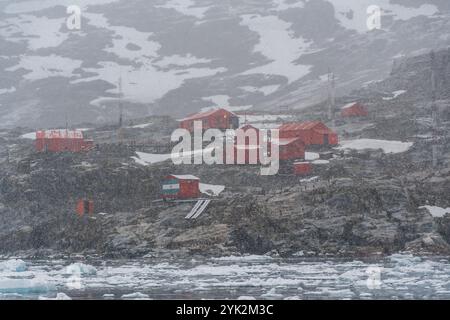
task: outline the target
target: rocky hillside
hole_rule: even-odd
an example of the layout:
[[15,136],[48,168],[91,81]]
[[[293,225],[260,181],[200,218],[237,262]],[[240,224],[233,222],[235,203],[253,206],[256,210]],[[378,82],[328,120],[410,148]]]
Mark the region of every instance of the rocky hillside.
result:
[[[81,29],[69,29],[67,22],[71,16],[66,9],[75,3],[69,0],[57,1],[1,0],[0,8],[0,127],[12,128],[18,125],[31,127],[64,126],[67,119],[73,126],[88,121],[103,123],[118,119],[119,81],[121,77],[126,118],[132,119],[153,114],[168,114],[177,118],[210,106],[230,106],[236,109],[248,108],[276,110],[282,105],[300,109],[324,100],[326,96],[326,77],[329,67],[338,77],[338,95],[343,95],[367,82],[383,79],[388,75],[393,61],[450,45],[449,4],[444,0],[242,0],[225,2],[210,0],[92,0],[75,1],[81,12]],[[380,29],[367,30],[367,8],[376,4],[382,12]]]
[[[85,154],[36,154],[27,128],[0,131],[0,251],[5,253],[23,250],[31,254],[54,252],[87,252],[117,257],[176,252],[220,255],[244,253],[294,255],[335,255],[340,256],[382,254],[404,251],[426,254],[450,254],[450,215],[436,213],[450,208],[450,141],[449,137],[450,119],[441,115],[439,140],[432,140],[431,113],[423,81],[412,87],[419,75],[427,79],[427,55],[404,62],[403,66],[396,66],[390,78],[358,91],[340,100],[340,104],[360,96],[370,112],[369,118],[347,120],[337,117],[335,127],[341,138],[341,147],[329,150],[316,150],[322,159],[314,164],[314,173],[305,179],[287,173],[274,176],[259,176],[259,168],[251,166],[174,166],[171,161],[144,162],[136,153],[159,154],[170,152],[169,137],[177,123],[168,117],[152,117],[136,120],[119,135],[113,126],[93,127],[85,132],[97,142],[97,148]],[[194,203],[167,203],[159,201],[160,193],[159,183],[164,176],[173,173],[197,175],[204,183],[227,186],[225,191],[215,198],[202,216],[194,221],[184,219]],[[83,196],[95,200],[96,215],[79,218],[75,213],[75,201]],[[290,115],[289,121],[310,118],[326,118],[326,107],[319,105]],[[432,167],[432,142],[438,143],[438,166]],[[439,86],[439,100],[442,105],[449,103],[444,86]],[[441,61],[447,51],[438,51],[437,55]],[[349,142],[360,142],[352,148]]]

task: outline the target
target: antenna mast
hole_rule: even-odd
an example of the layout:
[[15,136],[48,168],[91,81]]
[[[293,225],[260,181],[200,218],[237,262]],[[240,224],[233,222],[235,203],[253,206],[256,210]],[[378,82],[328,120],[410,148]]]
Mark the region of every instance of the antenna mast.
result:
[[432,117],[432,164],[433,168],[436,168],[438,164],[438,137],[437,133],[438,129],[438,109],[436,103],[436,97],[437,93],[436,86],[436,81],[435,58],[435,54],[433,50],[430,55],[431,57],[431,75],[432,97],[431,109]]
[[328,72],[328,119],[332,121],[334,127],[335,105],[335,96],[336,98],[335,91],[335,77],[333,72],[332,74],[329,67]]
[[123,107],[122,100],[123,96],[122,81],[122,75],[120,75],[118,88],[119,92],[119,128],[122,128],[123,124]]

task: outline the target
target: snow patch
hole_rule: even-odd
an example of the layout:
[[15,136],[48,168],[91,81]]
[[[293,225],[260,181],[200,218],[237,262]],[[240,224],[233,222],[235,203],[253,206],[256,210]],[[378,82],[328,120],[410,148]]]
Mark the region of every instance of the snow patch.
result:
[[225,190],[225,186],[221,185],[216,185],[200,183],[199,186],[200,192],[211,196],[218,196]]
[[52,48],[57,47],[69,38],[69,33],[62,33],[61,30],[67,19],[65,18],[50,19],[44,16],[36,16],[24,14],[13,18],[6,19],[0,23],[0,36],[4,37],[6,40],[17,43],[26,42],[29,49],[33,51],[46,48]]
[[277,91],[280,87],[280,85],[266,85],[268,86],[257,87],[251,86],[247,86],[239,87],[242,89],[247,92],[257,93],[261,93],[267,96]]
[[270,75],[279,75],[285,77],[291,83],[305,76],[310,72],[311,66],[297,64],[294,62],[304,54],[309,53],[311,44],[303,38],[296,38],[291,29],[292,24],[282,20],[277,16],[271,16],[251,15],[241,15],[241,25],[246,26],[252,31],[259,35],[259,43],[255,46],[254,51],[261,54],[266,57],[269,62],[261,66],[245,71],[243,75],[259,74]]
[[367,10],[370,5],[377,5],[382,11],[382,16],[390,16],[395,20],[407,20],[419,16],[431,16],[438,12],[438,8],[434,5],[428,4],[423,4],[417,8],[404,6],[397,4],[393,4],[391,0],[379,0],[375,1],[371,0],[326,0],[334,6],[335,12],[335,16],[342,26],[348,29],[356,31],[360,33],[365,33],[369,31],[367,24],[367,19],[368,15]]
[[445,216],[446,214],[450,213],[450,207],[448,208],[443,208],[435,206],[431,206],[427,205],[426,206],[422,206],[418,208],[423,208],[427,209],[430,214],[434,217],[441,218]]
[[14,87],[10,87],[12,88],[6,88],[0,89],[0,95],[5,94],[12,93],[16,91],[16,88]]
[[407,151],[413,146],[413,142],[405,142],[384,140],[370,139],[359,139],[355,140],[342,141],[341,146],[336,149],[347,149],[360,150],[371,149],[375,150],[378,149],[382,149],[386,153],[402,153]]
[[320,159],[320,155],[319,153],[311,152],[305,152],[305,160],[310,161],[312,161]]
[[388,101],[392,100],[403,94],[407,92],[407,90],[399,90],[392,92],[393,97],[383,97],[383,100]]
[[209,10],[209,7],[199,7],[195,6],[195,2],[192,0],[166,0],[166,3],[163,5],[159,5],[155,7],[159,8],[172,9],[184,15],[191,16],[196,17],[194,18],[202,19],[205,17],[205,13]]
[[34,81],[44,79],[51,77],[65,77],[70,78],[76,75],[72,72],[81,67],[82,61],[63,57],[53,54],[46,56],[29,56],[27,55],[21,56],[19,63],[15,66],[6,69],[6,71],[16,71],[22,69],[26,69],[27,73],[23,75],[23,78],[30,81]]

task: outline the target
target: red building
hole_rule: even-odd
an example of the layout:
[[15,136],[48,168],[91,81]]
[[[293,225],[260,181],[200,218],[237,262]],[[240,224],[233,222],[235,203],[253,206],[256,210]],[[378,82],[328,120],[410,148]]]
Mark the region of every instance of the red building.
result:
[[36,131],[36,149],[38,152],[42,152],[46,151],[51,152],[80,152],[88,150],[93,148],[93,140],[85,140],[83,136],[83,132],[79,130],[74,130],[59,129],[55,130]]
[[294,164],[294,174],[296,175],[300,175],[302,176],[310,174],[312,170],[312,166],[311,163],[307,162],[297,162],[295,163]]
[[348,104],[341,108],[341,116],[344,117],[364,117],[368,116],[368,112],[365,107],[361,104],[357,102],[353,102]]
[[290,123],[282,125],[279,129],[279,134],[280,138],[299,138],[303,141],[306,146],[311,145],[338,145],[338,135],[324,124],[319,121],[310,121],[308,122],[294,123]]
[[202,121],[203,130],[214,128],[223,130],[230,129],[237,129],[239,126],[239,117],[234,113],[224,109],[216,109],[205,112],[195,114],[188,117],[184,119],[180,120],[180,128],[189,130],[191,133],[194,129],[194,121]]
[[93,214],[94,212],[94,205],[93,201],[84,199],[80,199],[77,203],[76,212],[77,210],[78,215],[82,216],[86,214]]
[[279,148],[279,160],[282,161],[300,159],[305,159],[305,143],[299,138],[293,137],[295,138],[280,138],[276,141],[272,141],[272,145],[277,144]]
[[[234,155],[235,163],[238,163],[238,159],[239,160],[239,164],[260,164],[259,157],[259,151],[260,147],[259,140],[259,130],[251,125],[247,124],[237,130],[236,133],[234,147]],[[239,153],[246,161],[243,163],[243,159],[239,159],[238,158]],[[240,140],[238,137],[240,134]]]
[[198,198],[200,195],[200,179],[192,175],[168,175],[164,180],[162,184],[162,197],[165,199],[189,199]]

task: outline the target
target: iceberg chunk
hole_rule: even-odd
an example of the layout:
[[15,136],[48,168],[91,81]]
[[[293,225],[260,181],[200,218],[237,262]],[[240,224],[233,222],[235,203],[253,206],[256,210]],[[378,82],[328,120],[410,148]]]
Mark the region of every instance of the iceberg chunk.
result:
[[149,299],[149,296],[145,294],[138,292],[129,294],[122,295],[122,297],[120,298],[125,299],[140,300],[144,300]]
[[97,271],[95,267],[81,263],[75,263],[66,267],[64,273],[70,275],[82,275],[86,276],[95,275],[97,274]]
[[27,271],[28,267],[26,263],[22,260],[18,259],[11,259],[6,261],[0,262],[0,271],[6,272],[4,271],[15,272],[22,272]]
[[35,279],[0,279],[0,293],[29,294],[42,293],[51,291],[55,291],[55,286],[47,282]]

